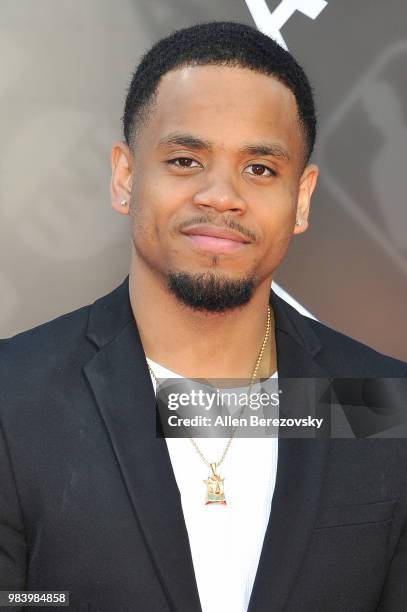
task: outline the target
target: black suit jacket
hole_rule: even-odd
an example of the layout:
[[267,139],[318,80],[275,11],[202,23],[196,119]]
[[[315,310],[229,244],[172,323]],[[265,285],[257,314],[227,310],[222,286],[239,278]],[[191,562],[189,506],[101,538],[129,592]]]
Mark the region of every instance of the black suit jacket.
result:
[[[200,604],[179,493],[164,439],[155,436],[155,398],[140,339],[130,306],[127,277],[120,287],[92,304],[0,343],[0,589],[70,590],[71,611],[86,612],[200,612]],[[377,610],[400,612],[407,610],[407,447],[405,439],[279,439],[278,473],[271,512],[248,612],[370,612]],[[298,313],[271,291],[270,299],[275,315],[278,372],[281,377],[406,377],[407,366]]]

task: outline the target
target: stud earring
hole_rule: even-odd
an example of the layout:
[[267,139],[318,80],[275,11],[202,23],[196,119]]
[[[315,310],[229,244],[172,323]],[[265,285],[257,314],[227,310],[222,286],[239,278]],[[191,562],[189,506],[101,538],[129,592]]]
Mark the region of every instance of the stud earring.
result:
[[302,224],[302,219],[297,219],[295,223],[297,226],[301,226]]
[[122,207],[127,206],[127,200],[124,199],[120,201],[120,204]]

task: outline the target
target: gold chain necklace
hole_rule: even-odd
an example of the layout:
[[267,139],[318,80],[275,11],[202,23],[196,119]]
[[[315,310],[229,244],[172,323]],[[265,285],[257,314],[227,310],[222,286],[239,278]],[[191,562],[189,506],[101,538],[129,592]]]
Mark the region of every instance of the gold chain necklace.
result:
[[[229,449],[236,432],[237,426],[233,429],[231,437],[228,441],[219,462],[211,463],[206,459],[201,450],[196,443],[194,439],[188,438],[201,458],[204,462],[211,470],[208,479],[203,481],[207,487],[205,500],[205,504],[221,504],[226,505],[226,501],[224,491],[224,479],[220,475],[216,473],[216,469],[221,465]],[[266,330],[260,351],[251,378],[249,394],[257,375],[270,334],[271,320],[271,309],[268,305]],[[158,384],[157,378],[149,364],[147,363],[150,372],[155,382],[157,388]],[[240,417],[246,405],[243,405],[239,414]]]

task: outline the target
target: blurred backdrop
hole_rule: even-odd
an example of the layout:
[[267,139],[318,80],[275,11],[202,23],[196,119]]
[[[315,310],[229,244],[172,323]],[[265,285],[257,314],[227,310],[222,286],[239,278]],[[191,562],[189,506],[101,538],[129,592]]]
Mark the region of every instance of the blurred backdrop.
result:
[[320,132],[314,159],[321,169],[319,186],[313,200],[310,230],[294,239],[275,280],[319,320],[383,352],[407,360],[407,208],[406,203],[407,181],[407,4],[402,0],[327,0],[282,0],[218,0],[211,2],[191,0],[2,0],[0,7],[0,287],[0,337],[7,337],[93,301],[119,284],[128,272],[130,248],[127,220],[109,209],[110,144],[121,135],[120,117],[130,75],[141,54],[158,38],[177,28],[209,20],[232,20],[260,26],[278,27],[283,41],[304,66],[314,87],[319,114]]

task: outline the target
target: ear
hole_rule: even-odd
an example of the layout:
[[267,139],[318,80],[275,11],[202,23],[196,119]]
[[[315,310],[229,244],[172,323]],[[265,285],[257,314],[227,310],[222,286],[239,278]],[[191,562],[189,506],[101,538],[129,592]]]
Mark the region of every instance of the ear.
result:
[[307,230],[309,223],[308,221],[311,201],[311,198],[317,183],[318,173],[319,172],[318,167],[314,164],[310,164],[305,167],[300,179],[300,185],[298,195],[298,202],[296,212],[296,223],[293,230],[293,234],[301,234]]
[[111,206],[115,211],[125,215],[129,214],[133,167],[133,156],[128,146],[125,142],[119,141],[114,144],[111,150],[111,163],[112,173],[110,185],[111,201]]

